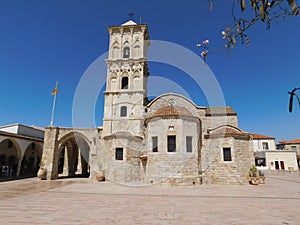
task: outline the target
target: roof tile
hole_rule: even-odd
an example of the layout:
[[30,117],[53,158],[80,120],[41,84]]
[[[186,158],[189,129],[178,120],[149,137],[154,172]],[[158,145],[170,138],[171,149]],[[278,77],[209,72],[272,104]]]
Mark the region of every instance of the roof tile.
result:
[[159,117],[178,116],[184,116],[193,117],[192,113],[185,108],[186,107],[174,106],[167,106],[165,107],[159,108],[159,109],[155,111],[152,115],[149,116],[150,118]]

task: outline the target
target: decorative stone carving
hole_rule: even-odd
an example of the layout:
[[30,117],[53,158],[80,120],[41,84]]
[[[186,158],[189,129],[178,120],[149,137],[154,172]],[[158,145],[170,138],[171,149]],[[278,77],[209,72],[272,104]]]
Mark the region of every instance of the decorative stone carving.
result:
[[117,64],[113,63],[110,67],[110,71],[109,69],[110,73],[114,73],[118,72],[119,68],[119,66]]

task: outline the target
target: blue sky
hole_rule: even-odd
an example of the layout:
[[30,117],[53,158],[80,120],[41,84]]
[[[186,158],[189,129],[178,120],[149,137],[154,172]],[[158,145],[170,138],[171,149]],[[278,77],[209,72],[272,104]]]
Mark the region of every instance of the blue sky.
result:
[[[51,94],[57,80],[59,84],[59,89],[54,120],[54,125],[72,127],[72,107],[74,94],[78,83],[85,71],[93,61],[108,50],[108,36],[107,27],[120,25],[129,19],[128,13],[133,10],[135,22],[139,22],[141,16],[143,24],[147,22],[151,39],[173,42],[187,48],[200,56],[200,51],[195,44],[209,38],[211,46],[217,48],[224,44],[221,34],[227,24],[232,24],[231,5],[220,0],[215,1],[213,12],[209,12],[209,3],[205,1],[190,0],[186,1],[140,1],[136,0],[122,1],[78,0],[0,0],[0,68],[1,80],[0,97],[1,101],[0,118],[0,125],[19,123],[44,127],[50,124],[51,111],[53,98]],[[296,103],[292,115],[288,111],[288,91],[300,85],[300,59],[299,55],[300,45],[300,17],[293,17],[286,20],[272,23],[270,30],[266,30],[265,25],[260,23],[249,30],[250,46],[240,44],[231,50],[231,56],[227,58],[226,53],[209,55],[207,62],[221,86],[225,98],[226,104],[232,106],[238,114],[239,126],[243,131],[258,133],[274,137],[278,140],[299,138],[300,132],[300,111]],[[189,86],[188,80],[181,80],[181,71],[153,62],[150,66],[150,74],[162,76],[180,83],[186,88],[193,88],[193,85]],[[99,96],[95,117],[98,126],[102,124],[102,116],[103,98]],[[193,101],[200,106],[206,106],[207,102],[196,90],[191,96]]]

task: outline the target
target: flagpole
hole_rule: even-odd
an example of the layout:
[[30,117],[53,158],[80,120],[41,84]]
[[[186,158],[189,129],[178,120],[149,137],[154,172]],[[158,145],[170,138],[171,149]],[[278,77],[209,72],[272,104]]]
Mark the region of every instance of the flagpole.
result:
[[54,113],[55,107],[57,93],[58,83],[57,81],[56,83],[55,89],[56,93],[54,95],[53,103],[52,110],[51,119],[50,126],[53,126]]

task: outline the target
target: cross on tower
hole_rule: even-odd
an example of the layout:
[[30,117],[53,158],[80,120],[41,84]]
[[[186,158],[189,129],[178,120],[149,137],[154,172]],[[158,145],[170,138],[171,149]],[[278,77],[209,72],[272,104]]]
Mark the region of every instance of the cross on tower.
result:
[[131,12],[128,14],[130,18],[130,20],[133,20],[133,16],[136,15],[132,12]]

